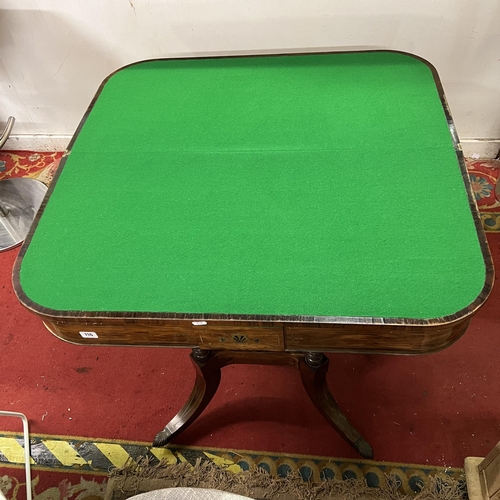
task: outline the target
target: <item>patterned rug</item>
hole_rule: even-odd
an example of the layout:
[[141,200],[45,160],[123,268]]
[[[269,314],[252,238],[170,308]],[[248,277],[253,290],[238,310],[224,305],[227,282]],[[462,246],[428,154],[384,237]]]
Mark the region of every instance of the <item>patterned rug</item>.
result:
[[25,177],[36,179],[48,185],[51,182],[58,167],[63,154],[62,152],[53,152],[49,153],[41,152],[15,151],[6,152],[2,151],[0,154],[0,180],[8,178]]
[[[299,474],[303,481],[315,483],[326,480],[339,480],[343,481],[362,480],[371,488],[387,487],[387,477],[395,478],[400,493],[413,496],[437,478],[445,482],[453,479],[464,485],[463,469],[383,462],[302,455],[269,454],[261,451],[235,450],[179,446],[172,445],[167,448],[154,448],[143,442],[119,442],[111,440],[98,440],[78,437],[30,435],[32,463],[31,467],[33,498],[37,500],[99,500],[104,498],[109,471],[136,464],[145,456],[150,466],[184,464],[194,465],[202,460],[233,473],[252,470],[257,467],[267,471],[273,478],[285,478],[290,474]],[[24,460],[23,436],[15,433],[1,433],[0,438],[0,489],[8,500],[20,500],[25,498]]]
[[498,182],[500,177],[500,161],[496,160],[477,160],[467,159],[466,163],[474,194],[480,211],[484,229],[487,231],[500,231],[500,182]]
[[[484,229],[493,232],[500,231],[500,184],[498,180],[500,176],[500,160],[466,159],[466,164],[476,201],[480,211]],[[2,152],[0,154],[0,180],[15,177],[27,177],[36,179],[48,185],[53,178],[63,154],[62,152],[52,153],[18,151]],[[446,196],[445,188],[442,196]]]

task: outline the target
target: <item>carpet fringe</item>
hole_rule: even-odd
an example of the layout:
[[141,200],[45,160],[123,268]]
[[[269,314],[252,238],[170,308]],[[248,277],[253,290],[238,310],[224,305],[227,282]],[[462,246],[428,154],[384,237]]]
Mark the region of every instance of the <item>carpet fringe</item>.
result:
[[124,467],[114,469],[110,472],[110,476],[104,500],[124,500],[136,494],[163,488],[184,487],[217,489],[257,499],[268,500],[420,500],[468,500],[465,484],[452,478],[446,479],[430,476],[427,484],[419,492],[412,496],[402,493],[396,476],[386,474],[386,484],[376,488],[367,486],[366,481],[354,479],[340,480],[327,480],[317,483],[305,482],[297,470],[292,472],[285,478],[274,477],[261,468],[235,473],[199,458],[194,465],[187,462],[176,464],[168,464],[164,461],[152,466],[149,457],[144,457],[137,462],[129,461]]

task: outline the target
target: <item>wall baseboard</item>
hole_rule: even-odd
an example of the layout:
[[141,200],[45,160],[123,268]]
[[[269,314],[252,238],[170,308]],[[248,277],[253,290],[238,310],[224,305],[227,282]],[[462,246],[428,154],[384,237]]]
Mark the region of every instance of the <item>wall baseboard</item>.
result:
[[2,150],[9,151],[17,150],[24,151],[51,152],[64,151],[67,147],[72,137],[71,135],[38,135],[22,134],[18,135],[12,134],[7,141]]
[[[72,135],[29,135],[11,135],[5,145],[3,150],[20,150],[45,152],[64,151],[67,147],[71,139]],[[465,157],[472,157],[477,155],[480,158],[496,158],[500,150],[500,139],[473,139],[463,138],[461,142]]]
[[500,150],[500,139],[461,139],[461,143],[464,154],[464,156],[469,157],[475,157],[488,159],[492,158],[496,158],[499,154]]

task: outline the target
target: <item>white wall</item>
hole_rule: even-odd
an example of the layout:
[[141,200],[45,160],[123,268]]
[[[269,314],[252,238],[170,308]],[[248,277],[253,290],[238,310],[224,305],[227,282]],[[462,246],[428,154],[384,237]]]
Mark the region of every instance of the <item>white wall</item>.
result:
[[388,48],[415,53],[433,63],[440,73],[461,140],[479,153],[493,155],[499,144],[488,139],[500,139],[500,0],[76,0],[3,0],[0,4],[0,125],[11,113],[17,120],[9,147],[61,148],[65,146],[100,83],[107,75],[125,64],[142,59],[200,54],[270,52],[325,49]]

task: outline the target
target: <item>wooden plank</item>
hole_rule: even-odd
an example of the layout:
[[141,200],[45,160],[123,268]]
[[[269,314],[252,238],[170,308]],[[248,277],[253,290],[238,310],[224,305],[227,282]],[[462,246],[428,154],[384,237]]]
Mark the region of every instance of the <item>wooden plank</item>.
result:
[[484,459],[476,457],[467,457],[465,460],[465,471],[468,494],[470,500],[500,500],[500,441]]
[[479,472],[478,467],[483,460],[483,457],[466,457],[464,466],[468,496],[469,500],[487,500],[485,488],[482,479],[482,473]]
[[500,443],[499,441],[496,445],[484,459],[482,463],[478,466],[480,471],[484,470],[488,467],[489,467],[490,463],[494,461],[496,457],[500,455]]
[[496,494],[500,492],[500,451],[497,455],[488,465],[482,472],[484,474],[484,478],[487,489],[487,495],[491,498]]

